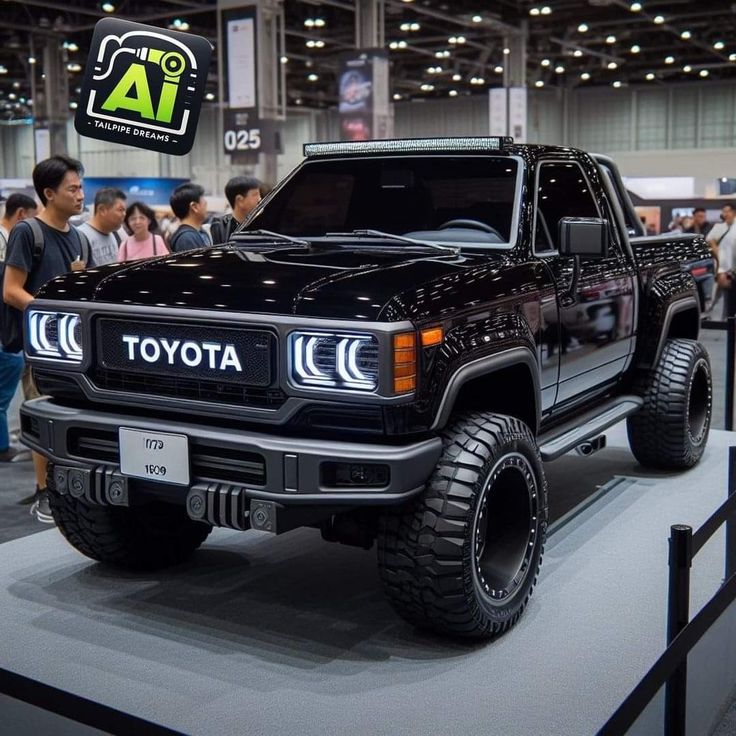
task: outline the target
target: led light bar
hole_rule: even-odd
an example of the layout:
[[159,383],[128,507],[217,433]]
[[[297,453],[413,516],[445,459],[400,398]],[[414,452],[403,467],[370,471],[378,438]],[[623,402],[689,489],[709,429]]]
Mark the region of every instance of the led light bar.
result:
[[314,143],[304,144],[303,151],[306,158],[343,154],[372,153],[404,153],[442,151],[497,151],[506,146],[513,144],[513,137],[451,137],[443,138],[432,138],[400,139]]

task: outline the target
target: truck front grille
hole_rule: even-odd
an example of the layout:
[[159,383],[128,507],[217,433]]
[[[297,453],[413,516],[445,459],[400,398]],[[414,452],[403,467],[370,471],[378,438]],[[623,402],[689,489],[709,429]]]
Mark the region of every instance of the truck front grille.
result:
[[[266,467],[264,458],[260,454],[224,447],[211,445],[192,438],[190,442],[190,452],[191,474],[195,479],[260,486],[266,485]],[[72,428],[67,431],[67,447],[68,453],[81,459],[120,465],[118,433],[113,431],[85,428]]]
[[104,390],[218,403],[276,410],[286,401],[286,395],[279,388],[261,388],[230,383],[150,374],[135,373],[119,370],[108,370],[97,367],[92,369],[88,375],[93,384],[98,388]]

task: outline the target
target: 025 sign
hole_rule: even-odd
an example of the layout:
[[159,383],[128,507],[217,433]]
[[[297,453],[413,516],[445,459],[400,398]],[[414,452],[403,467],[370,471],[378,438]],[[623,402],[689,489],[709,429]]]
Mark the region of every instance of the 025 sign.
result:
[[261,130],[261,122],[248,110],[231,110],[225,110],[224,121],[223,142],[225,154],[235,154],[245,152],[261,152],[263,144],[263,138]]

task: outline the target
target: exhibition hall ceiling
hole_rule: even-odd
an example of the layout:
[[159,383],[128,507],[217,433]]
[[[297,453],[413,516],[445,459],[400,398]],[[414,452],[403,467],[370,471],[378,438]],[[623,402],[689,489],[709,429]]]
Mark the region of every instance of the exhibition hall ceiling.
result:
[[[644,0],[635,3],[624,0],[545,0],[526,2],[475,0],[383,0],[383,45],[390,59],[392,99],[443,98],[482,93],[508,79],[509,49],[520,36],[526,38],[526,83],[530,87],[626,86],[636,84],[658,85],[689,80],[736,79],[736,3],[726,0]],[[113,0],[107,3],[90,0],[2,0],[0,6],[0,109],[6,117],[27,114],[33,73],[41,85],[44,45],[49,38],[66,48],[71,104],[75,105],[92,30],[97,20],[110,15],[199,34],[217,42],[216,1],[194,2],[187,0]],[[355,48],[355,2],[348,0],[283,0],[286,52],[274,62],[285,66],[288,104],[317,108],[335,107],[337,100],[337,76],[341,55]],[[216,102],[218,85],[215,65],[210,72],[210,102]]]

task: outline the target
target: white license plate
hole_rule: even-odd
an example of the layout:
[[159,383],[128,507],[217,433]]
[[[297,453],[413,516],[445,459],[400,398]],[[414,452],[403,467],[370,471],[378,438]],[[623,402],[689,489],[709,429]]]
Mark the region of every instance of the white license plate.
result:
[[179,485],[189,485],[190,475],[188,437],[183,435],[149,431],[120,427],[119,432],[120,466],[122,474],[132,477]]

